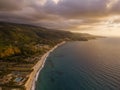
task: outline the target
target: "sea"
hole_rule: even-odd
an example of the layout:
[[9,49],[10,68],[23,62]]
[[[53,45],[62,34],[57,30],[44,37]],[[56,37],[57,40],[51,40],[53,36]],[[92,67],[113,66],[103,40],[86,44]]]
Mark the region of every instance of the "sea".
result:
[[39,74],[36,82],[36,86],[35,90],[120,90],[120,38],[100,38],[96,39],[87,41],[74,41],[68,42],[54,50],[48,57],[45,63],[44,67]]

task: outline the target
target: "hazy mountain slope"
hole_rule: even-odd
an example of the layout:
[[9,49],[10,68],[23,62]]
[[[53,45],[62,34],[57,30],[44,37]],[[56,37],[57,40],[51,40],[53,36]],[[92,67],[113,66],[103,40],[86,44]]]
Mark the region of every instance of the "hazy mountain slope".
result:
[[[42,43],[43,47],[45,45],[49,45],[47,46],[51,47],[64,40],[87,40],[95,37],[90,35],[84,34],[74,34],[70,32],[56,30],[52,30],[41,27],[34,26],[22,24],[8,23],[4,22],[0,22],[0,57],[2,60],[5,59],[11,59],[11,57],[19,57],[17,56],[23,57],[27,57],[34,54],[40,52],[38,53],[42,53],[45,51],[40,49],[42,48],[38,48],[38,45],[40,47]],[[37,46],[37,49],[34,48],[36,48]]]

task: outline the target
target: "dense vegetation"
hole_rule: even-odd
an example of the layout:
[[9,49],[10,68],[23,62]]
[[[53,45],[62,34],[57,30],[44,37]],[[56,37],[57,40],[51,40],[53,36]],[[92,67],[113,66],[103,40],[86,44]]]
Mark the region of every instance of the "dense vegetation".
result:
[[4,22],[0,22],[0,60],[19,60],[20,58],[24,58],[35,54],[38,53],[43,53],[45,47],[39,48],[37,48],[41,46],[42,45],[49,45],[49,47],[51,47],[64,40],[87,40],[95,37],[92,36],[87,34],[74,34],[70,32],[65,31],[53,30],[48,29],[41,27],[34,26],[22,24],[8,23]]

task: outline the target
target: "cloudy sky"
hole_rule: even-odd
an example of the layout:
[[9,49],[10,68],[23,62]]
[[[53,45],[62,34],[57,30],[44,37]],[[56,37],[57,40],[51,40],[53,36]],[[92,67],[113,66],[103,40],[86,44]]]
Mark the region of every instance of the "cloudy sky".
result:
[[21,23],[25,23],[42,26],[55,29],[68,30],[74,32],[85,32],[99,35],[116,36],[120,36],[120,29],[119,31],[120,25],[120,0],[0,0],[0,21],[7,21]]

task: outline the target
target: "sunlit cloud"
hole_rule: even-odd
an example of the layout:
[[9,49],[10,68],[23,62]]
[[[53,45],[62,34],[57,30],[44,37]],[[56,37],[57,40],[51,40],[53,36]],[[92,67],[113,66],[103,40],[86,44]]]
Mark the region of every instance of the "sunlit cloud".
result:
[[109,0],[109,2],[107,4],[107,8],[110,9],[114,6],[112,5],[114,5],[120,0]]
[[48,1],[46,0],[39,0],[38,3],[42,4],[40,5],[46,5],[44,4]]
[[60,0],[53,0],[55,4],[59,3]]

